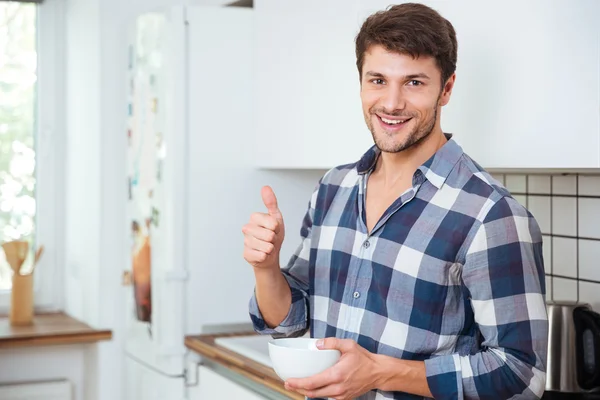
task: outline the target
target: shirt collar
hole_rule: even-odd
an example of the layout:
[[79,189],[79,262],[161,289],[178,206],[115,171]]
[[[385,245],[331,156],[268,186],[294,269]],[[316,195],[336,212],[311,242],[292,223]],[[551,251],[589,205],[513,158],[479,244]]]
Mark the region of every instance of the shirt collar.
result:
[[[452,138],[453,134],[444,134],[448,140],[434,155],[419,167],[415,173],[419,170],[436,188],[440,189],[451,172],[455,165],[464,153],[462,147]],[[357,164],[357,170],[359,174],[365,174],[371,171],[375,166],[378,158],[381,152],[374,144],[362,157]]]

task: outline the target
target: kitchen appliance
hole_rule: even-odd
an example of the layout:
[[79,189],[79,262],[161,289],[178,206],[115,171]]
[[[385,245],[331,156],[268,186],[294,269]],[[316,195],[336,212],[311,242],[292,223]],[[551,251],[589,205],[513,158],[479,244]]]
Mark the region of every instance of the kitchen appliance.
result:
[[547,307],[549,327],[546,390],[551,391],[572,393],[594,391],[600,389],[600,315],[592,310],[589,304],[584,303],[561,301],[547,302]]
[[[130,250],[124,259],[134,283],[124,289],[123,309],[125,330],[125,400],[176,400],[198,397],[192,393],[197,385],[196,360],[188,356],[184,343],[184,335],[247,330],[250,325],[248,304],[255,283],[251,268],[243,259],[243,236],[240,230],[254,212],[265,211],[260,194],[262,185],[272,185],[286,223],[286,239],[280,252],[283,264],[300,242],[300,226],[312,193],[324,171],[268,171],[255,169],[253,147],[265,145],[257,142],[254,132],[254,67],[253,12],[252,8],[203,6],[176,6],[138,16],[129,27],[128,41],[124,41],[124,52],[128,48],[126,88],[128,95],[126,116],[127,171],[123,171],[123,180],[129,187],[127,199],[123,199],[126,218],[123,222],[123,240],[129,238]],[[290,110],[289,124],[293,124],[297,110]]]

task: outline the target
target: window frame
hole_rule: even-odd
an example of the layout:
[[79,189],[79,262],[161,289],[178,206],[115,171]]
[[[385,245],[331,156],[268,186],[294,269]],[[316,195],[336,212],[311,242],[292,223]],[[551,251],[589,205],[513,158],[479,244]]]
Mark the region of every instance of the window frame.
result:
[[[35,189],[36,205],[35,228],[37,245],[44,245],[44,252],[34,272],[34,303],[35,311],[56,311],[62,308],[64,300],[62,296],[64,284],[63,279],[65,220],[64,198],[65,186],[65,107],[65,90],[64,86],[65,56],[64,0],[50,0],[42,2],[28,2],[36,3],[37,13],[36,45],[37,49],[37,97],[36,102],[37,112],[35,128],[36,185]],[[0,291],[0,312],[6,312],[10,309],[11,291]]]

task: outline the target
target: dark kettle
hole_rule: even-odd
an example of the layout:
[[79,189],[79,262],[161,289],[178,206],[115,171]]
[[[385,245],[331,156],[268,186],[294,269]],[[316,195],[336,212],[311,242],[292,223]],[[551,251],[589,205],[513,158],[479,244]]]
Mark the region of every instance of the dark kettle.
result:
[[589,304],[583,303],[563,301],[546,302],[549,327],[546,391],[568,392],[570,393],[600,390],[600,315],[592,310]]

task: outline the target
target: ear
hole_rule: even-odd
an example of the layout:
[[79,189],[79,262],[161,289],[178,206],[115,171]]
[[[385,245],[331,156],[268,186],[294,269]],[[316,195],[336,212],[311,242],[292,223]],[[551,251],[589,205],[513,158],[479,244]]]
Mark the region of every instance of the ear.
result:
[[449,102],[456,78],[456,73],[454,73],[446,82],[444,86],[441,94],[439,100],[439,106],[445,106]]

